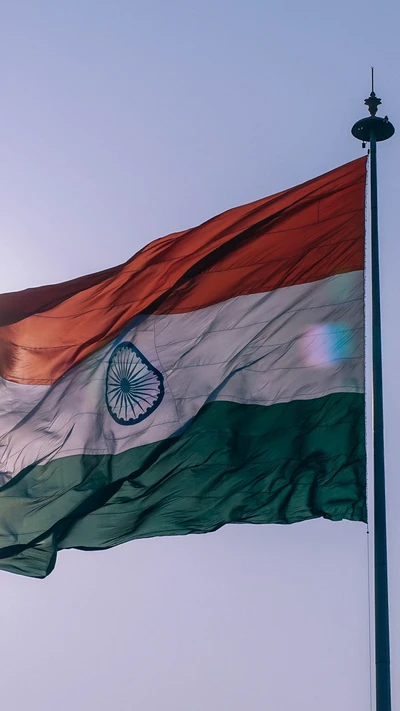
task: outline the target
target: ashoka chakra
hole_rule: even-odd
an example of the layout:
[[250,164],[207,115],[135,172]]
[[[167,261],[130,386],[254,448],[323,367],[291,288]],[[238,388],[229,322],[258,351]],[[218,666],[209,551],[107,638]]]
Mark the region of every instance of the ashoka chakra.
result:
[[106,376],[106,401],[108,410],[111,416],[119,425],[133,425],[148,417],[159,405],[164,395],[163,376],[143,355],[131,342],[122,342],[114,350],[110,358]]

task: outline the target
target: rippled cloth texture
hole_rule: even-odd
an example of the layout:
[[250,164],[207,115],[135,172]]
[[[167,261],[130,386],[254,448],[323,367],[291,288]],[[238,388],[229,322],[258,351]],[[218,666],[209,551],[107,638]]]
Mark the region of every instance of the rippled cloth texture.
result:
[[196,228],[152,242],[124,265],[67,283],[0,296],[0,568],[42,578],[53,569],[57,551],[63,548],[105,548],[139,537],[212,531],[227,523],[290,523],[316,517],[365,521],[364,344],[363,302],[365,163],[364,157],[290,190],[222,214]]

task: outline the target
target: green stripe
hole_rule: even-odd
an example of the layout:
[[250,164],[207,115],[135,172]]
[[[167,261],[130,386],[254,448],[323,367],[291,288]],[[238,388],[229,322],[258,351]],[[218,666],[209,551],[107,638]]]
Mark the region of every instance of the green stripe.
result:
[[298,401],[267,407],[220,402],[208,404],[179,436],[154,444],[142,446],[114,456],[100,455],[71,456],[27,469],[0,490],[0,568],[42,578],[54,568],[57,548],[107,548],[135,538],[212,531],[227,523],[291,523],[321,516],[333,520],[347,519],[366,522],[366,475],[364,409],[364,396],[359,394],[335,394],[318,399]]

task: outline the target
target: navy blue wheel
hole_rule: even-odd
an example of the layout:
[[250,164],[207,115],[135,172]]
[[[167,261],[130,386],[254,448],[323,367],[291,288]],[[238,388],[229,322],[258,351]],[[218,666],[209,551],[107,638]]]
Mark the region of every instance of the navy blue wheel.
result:
[[144,356],[132,343],[126,341],[118,345],[111,355],[106,376],[106,404],[111,417],[120,425],[134,425],[147,417],[161,404],[164,394],[163,376]]

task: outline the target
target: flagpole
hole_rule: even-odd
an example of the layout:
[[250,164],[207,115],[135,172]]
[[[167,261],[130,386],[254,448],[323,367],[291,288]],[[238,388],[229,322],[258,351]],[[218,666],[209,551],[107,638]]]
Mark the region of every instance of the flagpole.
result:
[[387,117],[382,118],[375,116],[381,101],[374,92],[374,76],[372,68],[372,91],[365,103],[368,107],[370,116],[357,122],[352,129],[352,135],[365,143],[370,142],[371,234],[372,300],[372,359],[373,381],[373,451],[374,473],[374,578],[375,604],[375,662],[376,684],[376,711],[391,711],[390,649],[387,556],[385,470],[384,447],[383,381],[382,372],[381,314],[378,225],[377,182],[377,158],[376,143],[390,138],[394,132],[394,128]]

